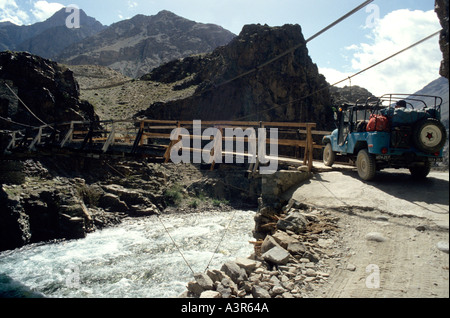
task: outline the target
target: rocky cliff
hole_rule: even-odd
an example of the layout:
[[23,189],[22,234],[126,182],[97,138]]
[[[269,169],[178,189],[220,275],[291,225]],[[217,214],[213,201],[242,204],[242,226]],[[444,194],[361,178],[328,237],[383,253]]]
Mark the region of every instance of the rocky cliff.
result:
[[121,21],[111,25],[106,30],[69,47],[55,59],[73,65],[81,65],[86,64],[107,66],[124,74],[131,77],[139,77],[165,62],[194,54],[209,52],[221,45],[227,44],[236,35],[216,25],[197,23],[178,16],[168,11],[162,11],[153,16],[138,15],[128,20]]
[[376,97],[366,89],[358,86],[346,86],[342,87],[330,87],[330,91],[335,102],[342,101],[353,103],[362,103],[366,101],[370,98],[372,100],[376,98]]
[[[92,105],[79,99],[79,87],[73,76],[72,71],[52,61],[27,53],[0,52],[0,116],[26,125],[39,126],[43,124],[33,114],[47,124],[77,120],[84,120],[97,119]],[[19,128],[3,120],[0,123],[0,129],[15,129]],[[29,110],[18,100],[17,96],[28,106]]]
[[449,39],[450,35],[449,26],[449,0],[435,0],[435,10],[437,14],[443,29],[441,33],[440,39],[439,41],[442,53],[443,53],[443,59],[440,71],[440,75],[449,79]]
[[[195,93],[187,98],[164,103],[155,103],[146,110],[135,115],[159,119],[164,119],[241,120],[286,121],[317,122],[319,126],[325,129],[333,122],[330,106],[331,99],[327,82],[309,56],[300,25],[285,25],[281,27],[270,27],[266,25],[246,25],[238,36],[227,45],[216,49],[212,53],[201,56],[190,57],[168,63],[156,69],[141,79],[166,83],[181,82],[175,89],[185,89],[189,87],[196,87]],[[285,52],[298,44],[304,44],[294,51],[263,67],[264,63]],[[243,77],[235,78],[247,72],[251,72]]]

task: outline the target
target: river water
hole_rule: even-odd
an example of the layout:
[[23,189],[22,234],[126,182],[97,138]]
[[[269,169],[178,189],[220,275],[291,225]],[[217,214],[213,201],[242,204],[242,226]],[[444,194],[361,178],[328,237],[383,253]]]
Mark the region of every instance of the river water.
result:
[[0,253],[0,297],[30,297],[37,296],[61,298],[170,298],[177,297],[186,290],[186,283],[194,279],[192,272],[204,272],[209,263],[209,269],[220,269],[223,263],[241,256],[247,258],[253,251],[253,247],[250,243],[254,226],[254,211],[234,211],[187,214],[174,214],[161,216],[159,221],[156,216],[136,219],[127,219],[118,226],[91,233],[84,239],[32,245],[19,249]]

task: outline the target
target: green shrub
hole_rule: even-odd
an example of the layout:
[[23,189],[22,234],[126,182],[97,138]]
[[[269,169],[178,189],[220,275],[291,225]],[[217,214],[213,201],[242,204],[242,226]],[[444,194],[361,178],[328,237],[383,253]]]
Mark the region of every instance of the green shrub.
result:
[[164,191],[164,196],[165,200],[169,205],[178,206],[180,205],[183,198],[183,193],[182,195],[183,188],[179,185],[174,185]]

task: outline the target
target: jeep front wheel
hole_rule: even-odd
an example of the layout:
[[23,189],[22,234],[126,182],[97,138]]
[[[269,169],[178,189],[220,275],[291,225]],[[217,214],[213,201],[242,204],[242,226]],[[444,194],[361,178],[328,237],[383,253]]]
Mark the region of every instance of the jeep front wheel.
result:
[[376,164],[374,156],[368,153],[369,152],[365,149],[361,149],[358,154],[356,163],[358,174],[362,180],[368,181],[372,180],[375,176],[376,172]]
[[413,138],[415,146],[420,150],[427,153],[435,153],[440,151],[444,147],[446,140],[446,131],[444,125],[438,120],[432,118],[428,118],[419,122],[414,130]]
[[331,143],[327,143],[327,144],[323,152],[323,162],[326,166],[330,167],[334,164],[336,156],[336,154],[332,149]]

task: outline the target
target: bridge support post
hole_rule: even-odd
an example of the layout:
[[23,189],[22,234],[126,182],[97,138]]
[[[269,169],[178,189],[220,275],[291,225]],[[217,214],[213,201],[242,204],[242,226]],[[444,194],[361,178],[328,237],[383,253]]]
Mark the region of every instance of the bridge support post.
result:
[[42,133],[43,128],[42,125],[39,129],[38,133],[30,145],[29,148],[30,151],[34,151],[35,149],[35,145],[41,143]]
[[181,140],[181,136],[180,131],[181,126],[179,122],[177,122],[177,135],[179,136],[178,140],[170,140],[169,146],[168,147],[163,157],[165,163],[168,163],[170,159],[171,151],[174,145],[175,145]]
[[114,123],[112,123],[112,126],[111,131],[102,149],[103,154],[104,153],[107,152],[108,148],[112,145],[114,144],[115,138],[116,127]]
[[311,172],[313,168],[313,154],[314,144],[312,136],[312,129],[315,128],[315,124],[307,124],[306,129],[307,133],[306,142],[305,152],[303,164],[306,165],[307,163],[308,167],[308,171]]
[[68,132],[64,138],[60,145],[60,146],[62,149],[69,140],[72,141],[72,138],[74,130],[74,122],[72,122],[71,121],[69,130]]

